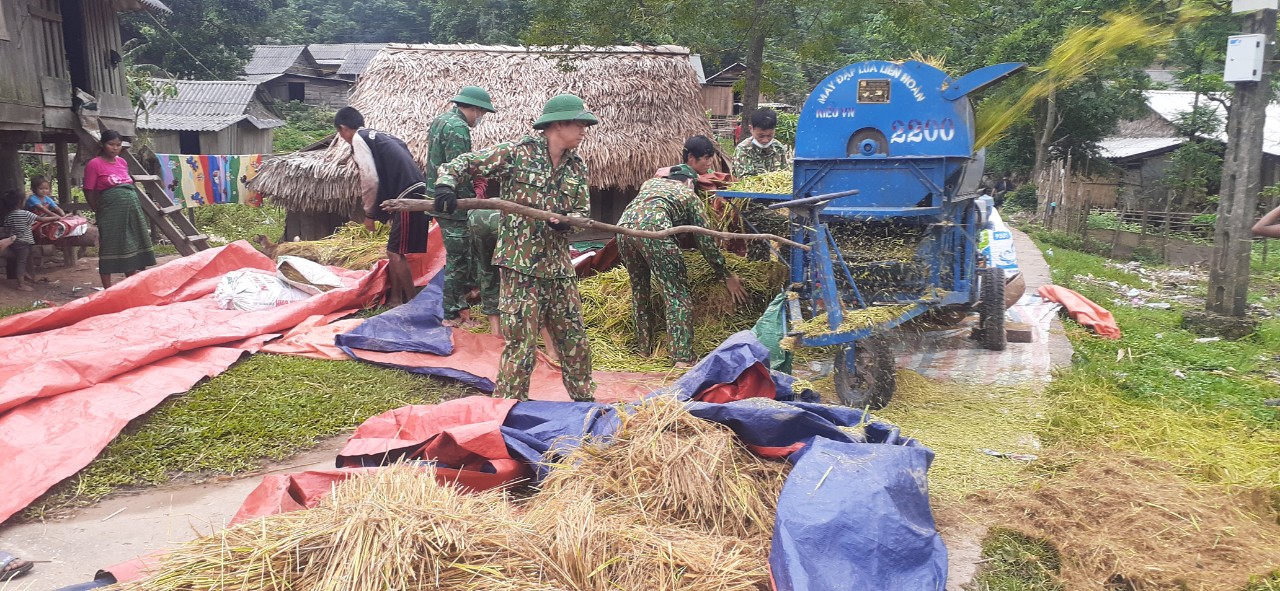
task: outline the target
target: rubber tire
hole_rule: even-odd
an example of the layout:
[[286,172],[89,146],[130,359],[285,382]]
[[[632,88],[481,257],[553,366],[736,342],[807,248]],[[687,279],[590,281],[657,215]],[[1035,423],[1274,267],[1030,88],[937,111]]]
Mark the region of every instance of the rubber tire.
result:
[[1008,342],[1005,327],[1005,278],[1004,269],[998,268],[988,268],[981,271],[980,285],[981,295],[979,306],[979,340],[984,348],[994,351],[1004,351]]
[[[850,407],[877,410],[889,405],[896,388],[896,362],[887,342],[881,339],[870,338],[860,340],[851,345],[840,348],[836,354],[834,373],[835,390],[842,403]],[[855,372],[851,373],[846,368],[845,361],[851,350],[853,351]]]

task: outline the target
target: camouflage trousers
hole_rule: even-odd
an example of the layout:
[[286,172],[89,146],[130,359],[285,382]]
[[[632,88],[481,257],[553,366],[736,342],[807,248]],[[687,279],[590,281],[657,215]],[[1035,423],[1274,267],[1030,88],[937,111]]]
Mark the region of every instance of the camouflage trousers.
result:
[[436,217],[436,221],[440,228],[446,252],[445,281],[443,292],[443,305],[445,319],[456,319],[462,310],[469,309],[470,305],[466,298],[470,289],[476,286],[472,247],[468,234],[468,221]]
[[541,328],[546,327],[559,353],[564,386],[571,397],[578,401],[592,401],[594,388],[592,379],[590,350],[581,314],[581,302],[575,277],[551,278],[530,276],[504,267],[500,269],[501,292],[499,306],[501,313],[501,329],[506,342],[501,358],[494,397],[527,399],[531,375],[534,368],[537,339]]
[[671,339],[671,356],[674,363],[694,361],[691,292],[685,261],[678,245],[674,239],[644,239],[619,235],[617,239],[621,259],[627,270],[632,292],[633,313],[639,350],[645,356],[651,355],[656,345],[651,281],[656,280],[665,300],[667,331]]
[[469,210],[468,226],[474,262],[475,278],[481,290],[482,311],[486,315],[499,315],[500,281],[499,267],[491,263],[496,244],[498,228],[502,213],[497,210],[477,210]]

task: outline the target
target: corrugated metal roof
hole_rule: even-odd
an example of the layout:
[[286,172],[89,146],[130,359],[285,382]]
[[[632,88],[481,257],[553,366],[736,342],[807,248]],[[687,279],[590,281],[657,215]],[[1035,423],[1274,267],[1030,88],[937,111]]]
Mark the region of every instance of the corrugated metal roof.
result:
[[148,10],[168,14],[172,14],[172,10],[159,0],[111,0],[111,3],[116,11],[121,12],[127,12],[141,10]]
[[254,50],[254,55],[246,64],[244,70],[246,75],[254,75],[277,74],[282,73],[295,64],[306,47],[302,45],[255,45]]
[[213,131],[222,129],[247,118],[256,126],[263,129],[282,126],[286,123],[262,106],[254,106],[257,84],[249,81],[176,81],[178,97],[161,100],[148,111],[147,115],[139,118],[138,125],[142,129],[193,131]]
[[745,64],[738,62],[727,67],[709,77],[707,77],[705,83],[714,86],[731,86],[740,78],[746,70]]
[[311,44],[306,47],[311,53],[314,59],[320,63],[341,64],[346,58],[349,52],[354,48],[355,44]]
[[692,54],[690,57],[690,62],[694,69],[697,76],[698,82],[700,84],[706,84],[706,78],[705,73],[700,54]]
[[[1171,123],[1175,122],[1181,114],[1190,112],[1194,105],[1195,93],[1187,91],[1175,91],[1159,90],[1157,91],[1147,91],[1145,95],[1148,107],[1162,118]],[[1266,108],[1266,118],[1264,128],[1263,152],[1272,155],[1280,155],[1280,105],[1271,102]],[[1225,142],[1227,138],[1225,131],[1226,113],[1220,103],[1208,100],[1202,96],[1199,104],[1212,108],[1224,123],[1223,128],[1211,137],[1214,139]]]
[[337,75],[342,76],[347,75],[354,76],[358,76],[364,72],[370,62],[386,44],[355,44],[352,49],[348,52],[342,64],[337,71]]
[[1102,140],[1098,145],[1101,157],[1112,159],[1126,159],[1164,151],[1175,147],[1187,142],[1187,138],[1177,137],[1113,137]]

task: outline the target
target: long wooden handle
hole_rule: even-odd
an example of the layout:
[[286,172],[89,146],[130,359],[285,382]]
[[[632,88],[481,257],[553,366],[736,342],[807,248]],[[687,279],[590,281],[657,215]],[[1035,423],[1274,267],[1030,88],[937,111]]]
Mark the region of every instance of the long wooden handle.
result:
[[590,219],[557,215],[550,212],[499,199],[484,199],[464,198],[457,201],[457,210],[489,209],[546,221],[556,219],[575,227],[587,229],[596,229],[639,238],[660,239],[683,233],[691,233],[707,235],[720,239],[770,240],[807,251],[811,250],[809,246],[772,234],[748,234],[717,231],[699,226],[677,226],[657,231],[626,228]]

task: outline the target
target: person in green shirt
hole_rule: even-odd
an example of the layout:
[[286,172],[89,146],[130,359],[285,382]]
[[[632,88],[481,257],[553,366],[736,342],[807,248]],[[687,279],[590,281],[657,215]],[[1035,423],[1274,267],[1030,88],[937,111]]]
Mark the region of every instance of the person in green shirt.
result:
[[791,156],[789,148],[775,138],[777,123],[777,114],[772,109],[756,109],[750,119],[750,137],[744,139],[735,148],[733,159],[733,174],[740,179],[769,172],[787,169],[791,164]]
[[[671,355],[675,368],[688,368],[694,363],[691,290],[681,249],[674,238],[654,239],[638,238],[619,234],[617,238],[620,255],[630,278],[637,343],[642,355],[650,356],[654,348],[654,315],[652,310],[651,283],[657,281],[666,302],[666,322],[671,341]],[[637,196],[624,211],[617,225],[627,228],[658,231],[681,225],[707,226],[704,202],[692,188],[699,174],[707,174],[717,154],[713,142],[705,136],[694,136],[685,141],[683,152],[684,163],[672,168],[665,178],[654,178],[643,183]],[[738,277],[729,272],[723,255],[712,237],[699,234],[694,236],[699,250],[718,278],[724,282],[733,300],[739,304],[745,301],[746,293]]]
[[[789,148],[774,137],[777,125],[777,115],[772,109],[756,109],[750,119],[750,136],[736,146],[733,159],[733,173],[738,179],[786,169],[791,166],[791,154]],[[766,209],[763,203],[749,199],[742,210],[742,218],[757,232],[786,236],[789,231],[788,219],[783,215]],[[770,253],[768,243],[763,241],[753,241],[748,247],[748,256],[755,260],[767,260]]]
[[[430,124],[428,136],[428,162],[425,172],[427,186],[434,187],[440,166],[465,153],[472,151],[471,130],[486,114],[495,112],[490,96],[484,89],[476,86],[465,86],[451,100],[455,108],[436,117]],[[457,326],[470,319],[470,305],[467,300],[468,291],[479,286],[475,273],[475,257],[469,237],[467,212],[444,213],[431,212],[440,228],[446,252],[444,299],[444,325]],[[470,184],[458,188],[459,197],[474,197],[474,191]]]
[[[568,234],[573,227],[562,219],[569,217],[587,218],[589,214],[588,167],[575,150],[585,138],[587,128],[600,122],[577,95],[561,94],[548,100],[533,128],[541,133],[462,155],[440,167],[436,178],[434,210],[443,214],[456,211],[459,188],[469,186],[477,175],[500,183],[502,199],[557,215],[550,222],[512,214],[501,216],[492,263],[500,268],[499,312],[505,345],[493,396],[526,399],[535,361],[536,342],[540,327],[546,326],[559,353],[564,387],[575,401],[593,401],[590,352],[581,312],[581,301],[569,252]],[[394,210],[422,207],[411,200],[388,201],[384,207]]]

